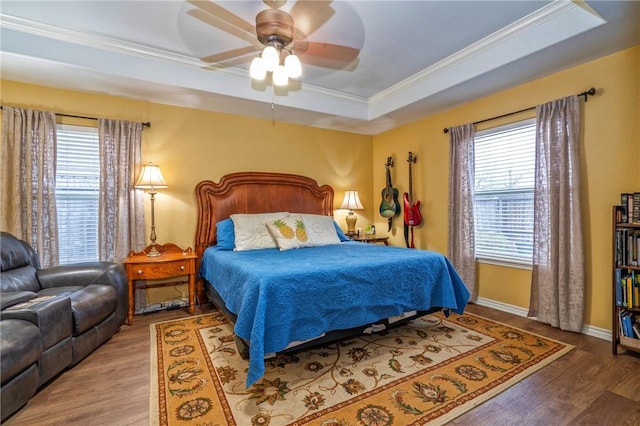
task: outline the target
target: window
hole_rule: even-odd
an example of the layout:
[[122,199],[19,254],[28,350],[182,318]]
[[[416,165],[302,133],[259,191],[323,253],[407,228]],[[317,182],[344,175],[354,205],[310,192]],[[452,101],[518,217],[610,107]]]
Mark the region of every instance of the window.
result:
[[531,265],[533,245],[533,201],[535,158],[535,119],[533,119],[476,133],[475,141],[475,234],[476,256],[480,260]]
[[98,215],[100,170],[99,155],[98,132],[97,128],[80,126],[58,125],[57,130],[56,196],[59,240],[59,258],[60,264],[98,260]]

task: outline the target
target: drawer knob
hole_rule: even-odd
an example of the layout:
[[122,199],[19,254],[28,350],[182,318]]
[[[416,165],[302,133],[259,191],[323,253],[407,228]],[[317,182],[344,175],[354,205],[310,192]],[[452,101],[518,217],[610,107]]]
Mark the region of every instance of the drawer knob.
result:
[[138,271],[137,269],[137,274],[140,275],[144,274],[143,273],[143,270],[139,269]]
[[181,267],[180,265],[180,270],[183,271],[185,270],[185,266],[183,264]]

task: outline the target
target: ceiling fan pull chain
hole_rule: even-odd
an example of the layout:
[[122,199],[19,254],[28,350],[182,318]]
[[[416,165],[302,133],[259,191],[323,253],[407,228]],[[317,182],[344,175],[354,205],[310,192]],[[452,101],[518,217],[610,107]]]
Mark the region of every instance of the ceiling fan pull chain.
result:
[[274,94],[275,90],[272,86],[272,100],[271,104],[272,116],[272,125],[275,125],[275,104],[274,100],[275,92]]

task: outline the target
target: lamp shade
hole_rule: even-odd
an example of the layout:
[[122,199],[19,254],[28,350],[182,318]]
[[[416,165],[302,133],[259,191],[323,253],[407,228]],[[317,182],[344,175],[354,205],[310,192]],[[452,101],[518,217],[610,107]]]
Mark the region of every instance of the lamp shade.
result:
[[168,186],[165,182],[160,170],[159,166],[151,163],[147,163],[149,164],[144,165],[140,174],[140,176],[134,187],[138,189],[148,189],[167,188]]
[[351,210],[358,209],[364,209],[364,208],[359,198],[358,191],[356,190],[346,190],[344,199],[340,208],[343,209],[347,209]]

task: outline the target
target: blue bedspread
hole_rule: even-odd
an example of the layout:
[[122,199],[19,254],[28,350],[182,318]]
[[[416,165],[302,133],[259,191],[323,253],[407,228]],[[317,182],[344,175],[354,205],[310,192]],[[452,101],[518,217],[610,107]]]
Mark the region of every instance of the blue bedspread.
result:
[[352,242],[342,244],[283,251],[272,249],[235,252],[211,247],[204,252],[200,273],[218,292],[231,312],[238,316],[234,333],[250,342],[250,361],[247,386],[251,385],[264,374],[264,355],[284,350],[290,342],[314,338],[328,331],[356,327],[413,310],[427,310],[433,307],[449,308],[462,314],[470,293],[446,257],[435,252]]

